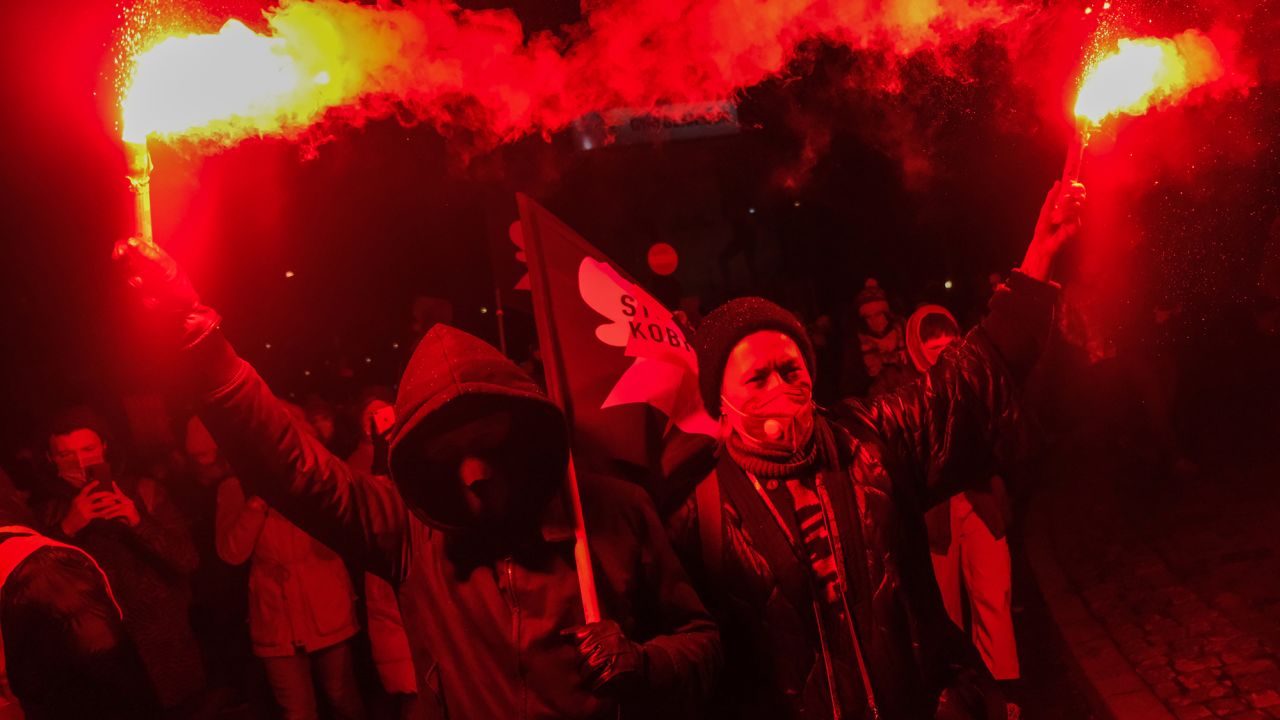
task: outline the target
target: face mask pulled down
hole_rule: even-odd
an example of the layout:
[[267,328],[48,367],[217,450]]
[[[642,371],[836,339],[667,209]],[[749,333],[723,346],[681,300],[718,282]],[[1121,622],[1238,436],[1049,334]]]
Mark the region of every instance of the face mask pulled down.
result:
[[814,425],[814,408],[811,386],[807,383],[780,383],[771,388],[751,397],[739,408],[722,396],[721,401],[728,412],[724,414],[732,429],[748,447],[764,454],[790,457],[798,453],[810,439]]

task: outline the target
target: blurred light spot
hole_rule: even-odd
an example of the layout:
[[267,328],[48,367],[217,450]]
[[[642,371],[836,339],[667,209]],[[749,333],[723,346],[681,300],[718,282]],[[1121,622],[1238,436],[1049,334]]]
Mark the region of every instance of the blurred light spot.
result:
[[678,267],[679,257],[674,247],[667,243],[659,243],[652,244],[647,253],[647,262],[651,270],[656,274],[662,276],[668,276],[674,273]]
[[944,288],[948,290],[952,289],[953,287],[953,282],[949,279],[943,283]]
[[479,308],[479,312],[482,314],[487,314],[488,312],[488,308],[483,306]]
[[292,270],[286,270],[284,276],[285,274],[285,278],[292,278],[296,275],[295,274]]

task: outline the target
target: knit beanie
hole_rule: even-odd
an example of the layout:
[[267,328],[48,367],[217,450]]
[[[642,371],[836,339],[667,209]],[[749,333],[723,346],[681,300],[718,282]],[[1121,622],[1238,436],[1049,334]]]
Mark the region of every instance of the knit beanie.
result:
[[726,303],[707,315],[699,326],[694,341],[698,364],[700,392],[707,412],[714,418],[719,418],[721,407],[721,387],[725,368],[732,350],[744,337],[763,330],[775,330],[792,338],[800,348],[810,375],[816,379],[816,367],[812,344],[803,326],[790,312],[770,301],[757,297],[742,297]]

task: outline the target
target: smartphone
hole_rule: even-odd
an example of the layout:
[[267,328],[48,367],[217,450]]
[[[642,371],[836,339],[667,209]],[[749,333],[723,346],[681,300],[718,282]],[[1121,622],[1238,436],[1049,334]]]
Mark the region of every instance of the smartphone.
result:
[[395,423],[396,419],[395,410],[391,405],[378,410],[372,416],[374,435],[379,436],[384,436],[391,430]]
[[103,462],[85,467],[86,478],[88,483],[97,482],[99,490],[110,490],[112,482],[112,474],[110,464]]

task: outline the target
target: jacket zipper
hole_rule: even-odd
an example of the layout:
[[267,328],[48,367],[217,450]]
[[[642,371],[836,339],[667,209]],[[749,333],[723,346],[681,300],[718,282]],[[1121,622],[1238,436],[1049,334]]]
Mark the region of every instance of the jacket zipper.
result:
[[513,564],[513,558],[509,557],[504,560],[505,571],[512,614],[512,642],[516,657],[516,668],[520,691],[520,697],[521,717],[527,717],[527,691],[522,658],[520,652],[520,638],[521,610],[516,593]]

